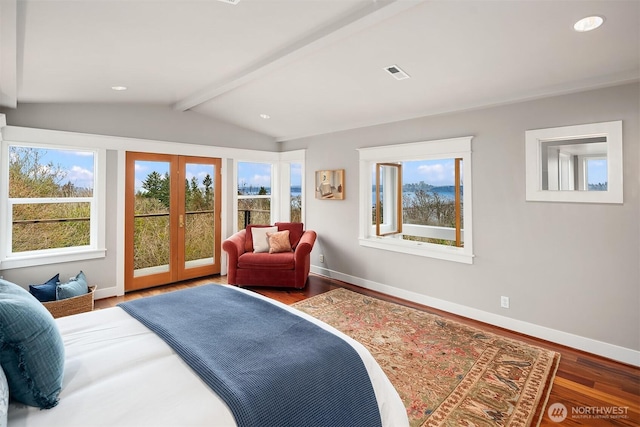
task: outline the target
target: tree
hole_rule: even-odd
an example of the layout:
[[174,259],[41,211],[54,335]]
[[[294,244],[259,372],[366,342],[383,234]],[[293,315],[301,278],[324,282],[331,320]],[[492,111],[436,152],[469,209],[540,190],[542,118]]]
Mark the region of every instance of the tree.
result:
[[160,200],[165,207],[169,209],[170,203],[170,193],[169,189],[170,183],[170,178],[167,171],[164,176],[155,171],[152,171],[143,182],[142,187],[147,191],[141,194],[142,196],[148,198],[152,198]]
[[195,176],[191,178],[190,189],[190,194],[191,198],[190,202],[188,209],[193,210],[202,210],[204,207],[204,199],[203,194],[198,186],[198,181]]
[[204,192],[204,201],[207,209],[213,209],[213,201],[214,203],[213,194],[213,188],[212,190],[213,181],[210,175],[208,174],[203,178]]
[[455,227],[455,203],[444,198],[436,192],[419,190],[414,193],[413,197],[404,195],[403,200],[405,214],[404,219],[405,222],[411,224],[430,225],[450,227]]

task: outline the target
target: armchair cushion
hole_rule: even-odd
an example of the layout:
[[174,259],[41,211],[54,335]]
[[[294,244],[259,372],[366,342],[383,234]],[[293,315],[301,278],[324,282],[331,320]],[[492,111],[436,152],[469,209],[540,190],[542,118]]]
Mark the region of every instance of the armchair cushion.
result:
[[293,270],[295,267],[295,261],[293,252],[273,253],[275,254],[264,253],[246,252],[238,258],[238,268],[243,269],[265,269],[272,270],[270,269]]
[[289,238],[292,250],[294,250],[298,244],[304,232],[304,225],[305,224],[301,223],[278,222],[274,224],[278,227],[278,231],[282,231],[287,230],[289,231]]
[[267,232],[267,236],[269,244],[269,254],[277,253],[286,252],[291,252],[292,249],[289,238],[290,234],[288,229],[283,231],[273,232]]
[[253,232],[252,232],[254,228],[269,228],[274,226],[268,225],[256,225],[250,224],[244,229],[246,230],[245,237],[245,252],[252,252],[254,251],[253,240]]
[[264,227],[254,228],[252,231],[252,238],[253,252],[259,253],[266,252],[270,252],[270,242],[268,236],[269,233],[277,232],[277,227],[273,227]]
[[[295,250],[304,232],[304,224],[302,223],[277,222],[274,226],[278,228],[277,231],[289,230],[289,238],[292,250]],[[246,228],[245,241],[245,252],[254,252],[253,229],[256,228],[267,228],[274,227],[270,225],[249,224]]]

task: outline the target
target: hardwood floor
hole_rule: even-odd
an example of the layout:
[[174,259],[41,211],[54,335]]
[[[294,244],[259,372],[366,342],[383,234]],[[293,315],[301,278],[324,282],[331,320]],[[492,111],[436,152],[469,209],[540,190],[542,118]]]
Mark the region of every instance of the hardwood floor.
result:
[[[640,368],[620,363],[584,352],[475,321],[369,290],[343,282],[311,274],[307,287],[302,290],[265,288],[259,287],[247,288],[287,304],[292,304],[318,294],[341,287],[432,313],[494,333],[553,350],[561,354],[561,359],[548,402],[547,407],[559,403],[566,406],[568,417],[560,422],[553,422],[546,412],[540,426],[640,426]],[[214,276],[130,293],[124,296],[98,300],[94,303],[97,309],[115,306],[119,302],[210,283],[226,283],[226,276]]]

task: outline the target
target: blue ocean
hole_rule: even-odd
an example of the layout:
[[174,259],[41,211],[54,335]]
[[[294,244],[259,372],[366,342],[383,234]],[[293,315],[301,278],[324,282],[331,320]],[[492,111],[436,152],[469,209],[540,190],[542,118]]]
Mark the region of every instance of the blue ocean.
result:
[[[452,201],[455,199],[455,187],[451,186],[442,186],[440,187],[433,187],[430,191],[436,193],[444,199]],[[301,196],[301,187],[297,186],[291,186],[291,197]],[[406,191],[402,193],[405,195],[413,196],[414,192]],[[256,190],[252,192],[247,192],[247,194],[258,194],[258,189],[256,186]],[[372,200],[375,199],[375,191],[372,191]],[[269,188],[267,188],[268,195],[270,193]]]

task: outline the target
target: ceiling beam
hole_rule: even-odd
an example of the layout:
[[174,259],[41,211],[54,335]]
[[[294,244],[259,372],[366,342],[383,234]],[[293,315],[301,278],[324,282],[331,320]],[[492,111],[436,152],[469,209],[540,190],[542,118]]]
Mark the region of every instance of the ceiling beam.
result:
[[357,32],[381,22],[408,9],[426,1],[427,0],[371,0],[369,4],[349,15],[330,24],[259,61],[230,77],[215,83],[175,103],[173,107],[177,110],[185,111],[195,107],[254,80],[274,70],[292,62],[308,54],[345,38]]
[[17,0],[0,0],[0,107],[17,108]]

